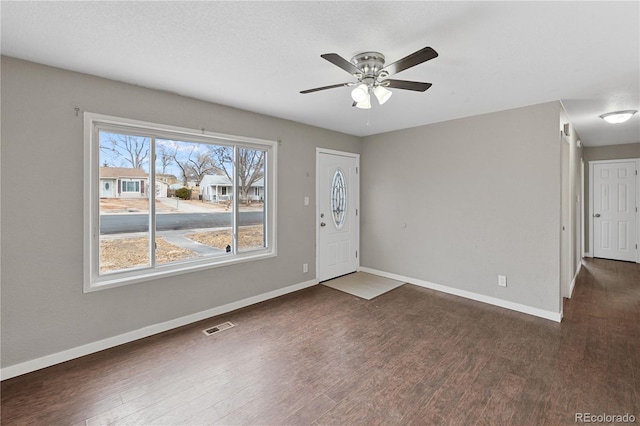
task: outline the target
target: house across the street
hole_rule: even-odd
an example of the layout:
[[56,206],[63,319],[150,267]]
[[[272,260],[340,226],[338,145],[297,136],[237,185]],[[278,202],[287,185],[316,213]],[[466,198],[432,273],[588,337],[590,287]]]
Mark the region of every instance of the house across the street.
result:
[[[141,169],[137,168],[105,167],[100,167],[100,198],[144,198],[148,197],[147,191],[149,186],[148,181],[148,174]],[[156,197],[167,197],[170,184],[176,181],[175,175],[161,175],[156,179],[155,186]]]
[[[199,184],[203,201],[211,201],[215,202],[220,201],[226,201],[231,199],[233,186],[231,181],[227,176],[221,175],[205,175]],[[252,184],[247,194],[248,201],[262,201],[264,198],[264,178],[261,178]],[[240,200],[245,202],[243,194],[241,194]]]
[[100,167],[99,173],[100,183],[100,198],[138,198],[147,197],[146,193],[148,185],[148,175],[144,170],[137,168],[105,167]]

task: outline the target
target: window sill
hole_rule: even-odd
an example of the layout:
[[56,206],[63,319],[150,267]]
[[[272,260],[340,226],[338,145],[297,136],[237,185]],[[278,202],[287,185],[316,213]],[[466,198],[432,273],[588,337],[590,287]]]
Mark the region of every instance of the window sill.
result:
[[249,253],[236,255],[232,258],[207,263],[199,262],[187,262],[180,264],[173,264],[152,269],[146,270],[140,270],[121,274],[105,275],[85,283],[84,289],[84,293],[94,292],[141,282],[156,280],[178,275],[205,270],[271,258],[277,256],[276,249],[256,251]]

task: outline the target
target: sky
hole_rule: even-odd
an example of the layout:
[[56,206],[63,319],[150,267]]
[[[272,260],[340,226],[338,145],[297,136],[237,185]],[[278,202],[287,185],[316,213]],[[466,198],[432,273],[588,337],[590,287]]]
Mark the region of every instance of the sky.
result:
[[[206,174],[216,174],[233,176],[233,147],[229,145],[223,145],[208,143],[155,138],[155,173],[173,175],[182,183],[186,173],[188,180],[194,180],[198,181]],[[153,137],[111,132],[100,130],[99,135],[100,151],[99,166],[134,168],[139,168],[149,173]],[[239,147],[237,151],[238,175],[241,182],[255,182],[264,172],[264,155],[259,155],[262,151],[249,148]]]
[[[151,137],[130,135],[101,131],[99,136],[100,148],[100,165],[113,167],[140,168],[148,173],[151,148]],[[198,168],[207,167],[207,163],[203,161],[203,156],[208,156],[217,159],[217,155],[212,155],[212,150],[222,148],[218,145],[189,142],[167,139],[156,139],[156,174],[171,174],[180,180],[183,174],[182,170],[176,163],[173,156],[183,164],[195,164]],[[226,162],[227,170],[231,171],[231,163]],[[165,161],[163,166],[163,157]]]

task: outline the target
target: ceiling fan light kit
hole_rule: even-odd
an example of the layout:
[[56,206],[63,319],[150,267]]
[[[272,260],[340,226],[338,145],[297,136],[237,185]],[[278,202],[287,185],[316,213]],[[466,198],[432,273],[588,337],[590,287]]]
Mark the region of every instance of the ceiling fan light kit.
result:
[[430,47],[425,47],[385,67],[385,56],[378,52],[366,52],[355,55],[350,62],[335,53],[321,54],[322,58],[350,73],[357,81],[326,86],[300,91],[304,94],[340,87],[353,87],[351,94],[353,106],[363,109],[371,109],[371,92],[381,105],[388,101],[392,94],[387,88],[424,92],[431,87],[431,83],[389,79],[387,77],[437,57],[438,53]]
[[356,102],[355,106],[358,108],[363,109],[370,109],[371,107],[370,96],[371,95],[367,94],[364,100],[360,102]]
[[623,123],[629,120],[638,110],[626,110],[622,111],[618,111],[604,114],[598,116],[608,123],[614,124],[618,124]]
[[392,92],[386,89],[383,86],[379,85],[373,89],[373,92],[376,97],[377,98],[380,105],[384,104],[391,96]]
[[361,84],[352,90],[351,95],[354,102],[361,102],[365,100],[367,98],[369,90],[368,86],[365,84]]

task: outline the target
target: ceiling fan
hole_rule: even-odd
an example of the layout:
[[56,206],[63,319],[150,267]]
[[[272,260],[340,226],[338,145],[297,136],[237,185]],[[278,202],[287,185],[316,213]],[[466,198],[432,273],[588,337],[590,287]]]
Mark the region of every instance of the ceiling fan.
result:
[[353,75],[357,81],[337,84],[300,91],[301,94],[305,94],[340,87],[355,87],[352,91],[353,106],[364,109],[371,108],[370,96],[372,92],[382,106],[391,96],[392,92],[386,88],[391,88],[423,92],[431,87],[431,83],[389,79],[387,77],[437,57],[438,53],[430,47],[425,47],[385,67],[385,56],[378,52],[366,52],[355,55],[350,62],[335,53],[322,54],[321,57]]

